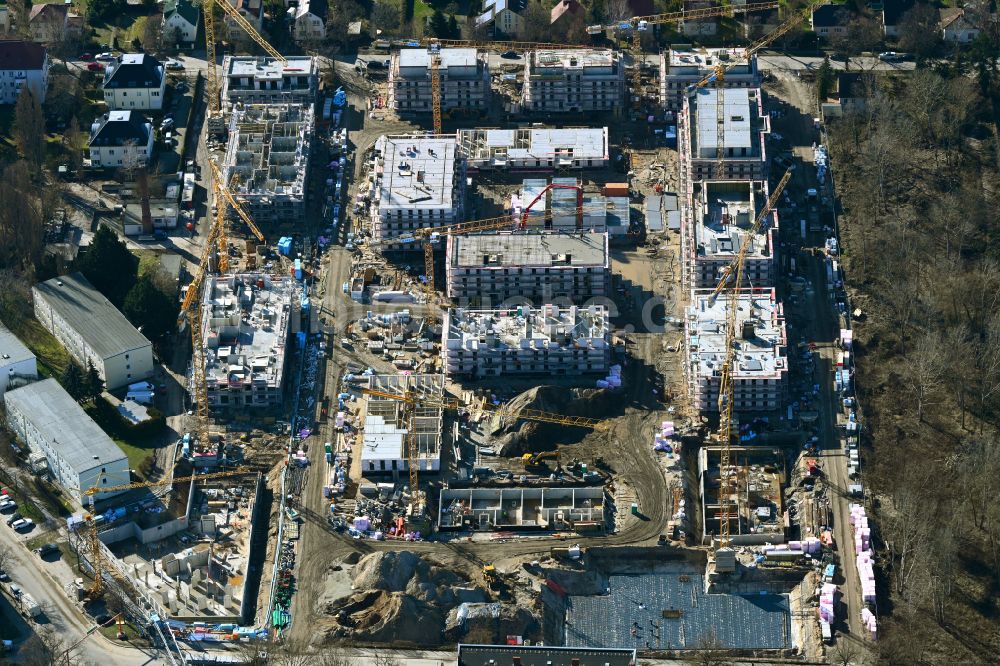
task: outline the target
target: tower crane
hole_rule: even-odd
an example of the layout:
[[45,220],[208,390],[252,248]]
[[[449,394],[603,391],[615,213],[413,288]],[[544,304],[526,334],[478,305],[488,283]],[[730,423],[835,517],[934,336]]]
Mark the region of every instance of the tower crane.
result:
[[632,92],[641,102],[641,68],[642,56],[641,33],[648,30],[650,26],[677,23],[686,20],[694,20],[724,16],[731,16],[737,13],[748,13],[778,8],[780,2],[771,1],[745,4],[741,5],[735,4],[644,16],[637,16],[609,25],[592,26],[587,29],[589,33],[594,34],[608,30],[616,30],[620,32],[630,32],[631,38],[629,51],[633,61],[632,84]]
[[730,542],[731,498],[728,478],[731,459],[731,433],[735,392],[734,367],[738,305],[737,299],[742,281],[745,259],[754,237],[775,207],[781,194],[791,177],[790,169],[783,176],[775,187],[761,211],[745,235],[733,260],[724,270],[710,297],[713,303],[724,290],[730,298],[726,305],[725,354],[721,367],[718,404],[720,419],[717,437],[721,446],[720,463],[720,483],[719,502],[721,506],[719,548],[727,547]]
[[716,65],[713,71],[691,86],[688,91],[695,91],[714,82],[716,92],[716,119],[717,129],[715,178],[723,177],[721,172],[725,155],[725,122],[724,81],[726,73],[735,67],[746,64],[757,52],[769,45],[802,23],[815,7],[824,4],[825,0],[813,0],[803,9],[795,13],[770,33],[755,42],[727,62],[721,62]]
[[208,116],[210,130],[219,133],[224,129],[221,106],[219,81],[216,69],[216,46],[215,27],[213,10],[215,6],[219,7],[268,54],[286,66],[288,60],[278,52],[227,0],[204,0],[202,7],[205,27],[207,77],[206,78],[206,91],[208,98]]
[[[467,406],[459,400],[418,396],[413,390],[402,394],[388,392],[367,388],[361,388],[363,394],[402,402],[409,406],[408,413],[407,461],[411,494],[411,516],[422,515],[424,503],[419,486],[417,442],[413,425],[415,407],[436,408],[452,411],[462,410]],[[517,419],[588,428],[595,430],[604,430],[608,428],[608,422],[587,417],[566,416],[527,408],[508,413],[503,405],[494,406],[483,403],[482,410]]]
[[266,238],[243,208],[240,202],[235,198],[230,190],[238,181],[238,174],[234,173],[229,184],[225,184],[225,179],[220,169],[214,160],[210,159],[209,163],[213,176],[213,185],[216,196],[215,201],[217,208],[217,214],[219,257],[219,268],[221,273],[225,273],[228,269],[228,241],[225,227],[226,209],[230,205],[248,227],[252,234],[262,243]]

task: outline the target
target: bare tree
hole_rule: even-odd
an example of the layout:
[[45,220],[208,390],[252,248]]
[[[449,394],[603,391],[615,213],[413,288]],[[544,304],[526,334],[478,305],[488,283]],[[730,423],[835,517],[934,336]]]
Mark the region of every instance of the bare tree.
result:
[[711,629],[699,639],[687,662],[695,666],[729,666],[734,663],[729,657],[729,653],[718,637],[714,629]]
[[347,649],[341,646],[327,646],[319,649],[315,662],[316,666],[351,666],[354,662]]
[[33,174],[38,174],[44,162],[45,154],[45,120],[41,105],[32,90],[26,86],[19,95],[15,106],[14,139],[21,154],[31,167]]
[[855,642],[845,636],[840,636],[829,654],[831,663],[837,666],[850,666],[858,664],[862,654],[861,650]]
[[129,182],[134,180],[135,172],[144,165],[141,157],[137,143],[133,140],[129,140],[124,143],[123,149],[122,164],[120,170],[124,181]]
[[907,358],[908,366],[906,374],[910,381],[910,390],[915,401],[916,414],[919,421],[923,421],[926,408],[938,402],[943,382],[943,375],[946,367],[947,351],[944,347],[940,332],[927,332],[919,338],[912,352]]
[[76,655],[74,651],[68,648],[67,644],[59,634],[52,630],[45,628],[39,628],[21,647],[19,651],[21,664],[28,666],[52,666],[52,664],[70,664],[76,662]]
[[370,658],[374,666],[401,666],[400,660],[391,652],[383,652],[376,649],[371,654]]
[[906,466],[902,470],[892,493],[891,505],[883,506],[880,515],[882,529],[893,566],[893,588],[900,597],[913,603],[910,584],[926,563],[928,534],[932,528],[932,521],[927,511],[926,490],[933,482],[934,470],[923,467]]

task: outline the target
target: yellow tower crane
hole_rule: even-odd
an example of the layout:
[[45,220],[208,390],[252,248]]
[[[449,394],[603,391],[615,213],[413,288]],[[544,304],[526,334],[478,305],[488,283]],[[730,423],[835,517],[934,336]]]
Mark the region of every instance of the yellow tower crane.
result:
[[259,241],[263,242],[265,237],[238,200],[233,195],[231,190],[239,181],[238,174],[234,173],[229,183],[225,184],[225,179],[220,169],[214,160],[210,159],[209,163],[213,176],[213,187],[215,194],[215,203],[217,207],[217,217],[216,224],[219,228],[218,246],[219,250],[219,273],[226,273],[229,267],[228,252],[228,240],[225,221],[227,211],[227,207],[231,207],[249,228],[251,232]]
[[216,70],[216,41],[213,9],[216,5],[227,15],[261,47],[268,54],[281,62],[283,66],[287,64],[287,60],[241,15],[237,9],[226,0],[204,0],[202,6],[205,29],[207,73],[206,78],[206,91],[208,99],[208,110],[209,130],[219,134],[224,128],[221,107],[219,79]]
[[750,3],[741,5],[736,4],[652,15],[632,17],[611,25],[603,26],[593,26],[587,29],[592,35],[595,31],[613,30],[630,33],[631,38],[629,51],[633,61],[632,82],[632,94],[636,96],[637,105],[642,103],[641,65],[643,57],[641,41],[641,33],[647,31],[650,26],[678,23],[687,20],[696,20],[715,17],[731,16],[737,13],[748,13],[778,8],[779,1]]
[[814,0],[801,11],[795,13],[770,33],[755,42],[741,52],[737,52],[728,62],[719,62],[711,73],[707,75],[688,90],[696,90],[714,83],[716,92],[716,123],[717,127],[716,150],[716,164],[713,176],[717,178],[724,178],[722,171],[724,166],[725,148],[725,117],[724,82],[726,73],[735,67],[745,65],[756,53],[793,29],[806,19],[814,7],[824,4],[825,0]]
[[745,259],[754,237],[775,207],[781,194],[791,177],[791,172],[787,170],[772,192],[763,208],[744,237],[734,259],[724,270],[716,287],[710,297],[714,301],[724,290],[729,298],[726,305],[725,354],[721,368],[718,404],[720,419],[717,437],[721,446],[720,463],[720,483],[719,502],[721,509],[720,522],[719,547],[726,547],[730,542],[730,523],[732,516],[732,506],[728,476],[731,462],[731,433],[734,405],[735,386],[733,368],[735,353],[738,304],[737,300],[743,277]]

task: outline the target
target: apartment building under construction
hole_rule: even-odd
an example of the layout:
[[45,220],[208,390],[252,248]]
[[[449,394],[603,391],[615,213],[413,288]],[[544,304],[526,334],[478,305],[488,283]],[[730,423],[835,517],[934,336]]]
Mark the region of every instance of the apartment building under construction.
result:
[[481,52],[474,48],[443,48],[436,54],[426,48],[405,48],[393,53],[390,63],[389,78],[390,106],[401,113],[432,113],[431,59],[437,56],[441,98],[441,109],[446,112],[456,110],[485,110],[490,100],[490,74],[486,52]]
[[259,224],[301,220],[305,213],[306,185],[308,181],[310,149],[314,128],[314,119],[312,106],[291,104],[257,104],[236,106],[231,113],[228,144],[225,156],[223,173],[231,191],[237,195],[253,219]]
[[604,112],[621,112],[625,102],[625,69],[619,52],[608,49],[567,49],[563,50],[541,50],[529,52],[526,56],[522,105],[525,112],[565,113]]
[[[764,113],[761,89],[757,88],[712,89],[702,88],[684,98],[683,108],[678,118],[678,150],[681,169],[689,172],[691,180],[763,180],[767,174],[767,162],[765,135],[770,132],[768,116]],[[721,109],[723,117],[719,119],[719,94],[723,95]]]
[[512,129],[463,129],[458,131],[459,155],[466,160],[469,171],[479,170],[562,169],[605,168],[610,164],[608,134],[608,128],[544,128],[536,127]]
[[420,398],[438,402],[444,397],[445,376],[438,374],[412,375],[377,375],[369,378],[369,388],[397,395],[413,395],[418,399],[413,406],[401,401],[374,395],[366,396],[362,432],[361,471],[364,475],[396,474],[409,469],[409,443],[414,442],[416,460],[420,471],[440,471],[443,429],[443,409],[439,406],[421,405]]
[[610,326],[608,310],[604,306],[592,305],[587,307],[544,305],[540,307],[517,306],[505,309],[481,310],[451,309],[445,319],[442,336],[442,354],[446,373],[450,376],[479,378],[506,375],[575,375],[607,372],[610,362]]

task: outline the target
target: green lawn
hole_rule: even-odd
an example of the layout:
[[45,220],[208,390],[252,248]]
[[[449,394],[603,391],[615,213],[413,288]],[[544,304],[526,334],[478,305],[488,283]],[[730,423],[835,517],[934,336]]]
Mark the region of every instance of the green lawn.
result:
[[151,457],[156,447],[152,446],[147,447],[139,443],[131,443],[115,437],[114,441],[128,457],[130,469],[139,470],[146,459]]
[[32,317],[19,325],[14,321],[10,327],[17,337],[24,342],[37,358],[39,366],[39,374],[44,377],[59,377],[68,365],[70,358],[68,353],[65,349],[37,320]]

